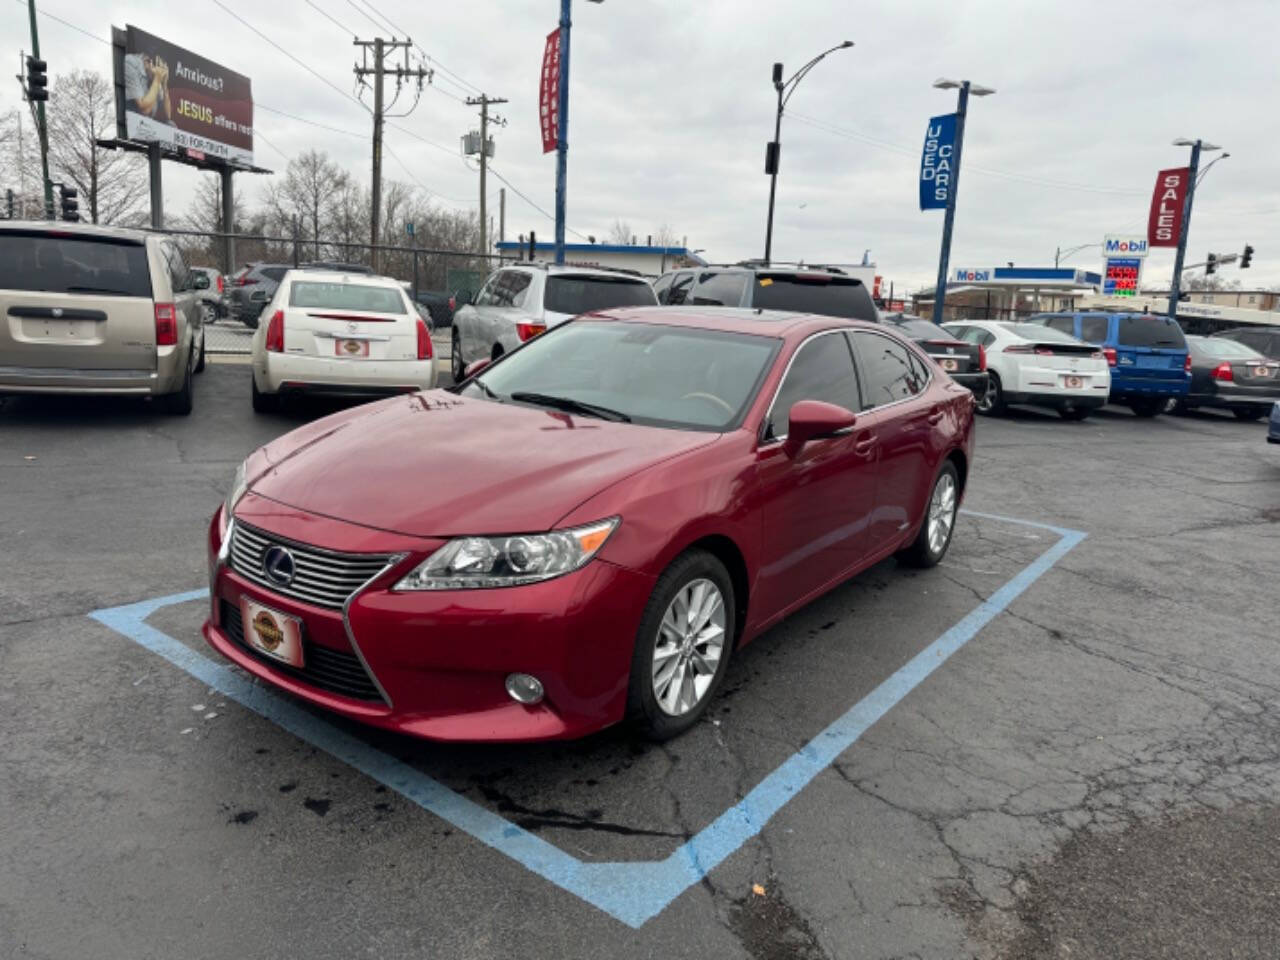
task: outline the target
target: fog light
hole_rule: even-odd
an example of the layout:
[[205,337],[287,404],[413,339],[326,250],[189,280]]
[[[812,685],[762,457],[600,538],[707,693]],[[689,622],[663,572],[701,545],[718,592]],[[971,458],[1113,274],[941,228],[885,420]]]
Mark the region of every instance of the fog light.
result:
[[537,678],[527,674],[519,673],[514,673],[507,676],[505,683],[506,690],[513,699],[524,704],[535,704],[541,701],[544,695],[543,685]]

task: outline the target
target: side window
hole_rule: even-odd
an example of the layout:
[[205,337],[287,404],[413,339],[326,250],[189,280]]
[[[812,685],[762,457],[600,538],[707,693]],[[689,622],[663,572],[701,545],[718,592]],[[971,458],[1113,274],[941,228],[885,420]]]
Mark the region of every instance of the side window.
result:
[[948,334],[958,340],[964,341],[972,328],[964,325],[948,325],[944,327]]
[[1081,332],[1080,339],[1090,343],[1099,344],[1107,342],[1109,332],[1109,316],[1086,316],[1081,318]]
[[672,285],[674,278],[673,274],[668,274],[661,277],[652,285],[659,304],[667,305],[668,301],[668,293]]
[[748,277],[745,273],[722,273],[704,272],[699,276],[697,285],[693,292],[692,304],[734,307],[741,305]]
[[[528,276],[513,270],[503,270],[498,273],[489,291],[489,304],[495,306],[514,306],[516,295],[522,295],[523,291],[528,284]],[[524,283],[520,284],[523,277]]]
[[175,293],[182,291],[186,286],[186,269],[180,253],[175,245],[169,241],[163,241],[160,246],[163,259],[168,271],[171,291]]
[[1075,320],[1073,316],[1068,315],[1066,316],[1053,316],[1046,319],[1044,323],[1047,327],[1075,337]]
[[888,338],[876,334],[857,332],[852,334],[864,380],[864,410],[909,398],[921,390],[924,384],[918,377],[912,366],[908,349]]
[[918,392],[924,388],[928,381],[930,376],[929,371],[925,363],[915,352],[908,350],[908,357],[917,386],[913,392]]
[[692,273],[676,274],[669,292],[667,301],[669,305],[680,305],[686,302],[695,278]]
[[501,275],[501,271],[490,276],[475,298],[474,303],[475,306],[482,306],[492,304],[493,300],[494,289]]
[[957,331],[957,339],[970,343],[985,343],[984,336],[990,336],[987,331],[979,327],[964,327],[962,332]]
[[804,344],[793,359],[773,403],[766,426],[765,439],[776,439],[786,435],[792,406],[800,400],[819,400],[840,406],[852,412],[858,409],[860,400],[856,373],[847,341],[843,335],[838,332],[816,336]]

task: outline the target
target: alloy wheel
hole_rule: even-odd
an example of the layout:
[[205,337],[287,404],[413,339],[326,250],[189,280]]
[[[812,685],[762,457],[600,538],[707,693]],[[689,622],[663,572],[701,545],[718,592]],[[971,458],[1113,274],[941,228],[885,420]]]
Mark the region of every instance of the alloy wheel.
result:
[[652,659],[652,680],[655,699],[662,712],[670,716],[683,716],[698,706],[712,685],[724,652],[726,628],[726,609],[721,591],[713,581],[700,577],[679,588],[660,621]]
[[944,549],[949,539],[956,515],[956,481],[950,473],[943,473],[936,484],[930,501],[928,517],[928,547],[931,553],[938,554]]

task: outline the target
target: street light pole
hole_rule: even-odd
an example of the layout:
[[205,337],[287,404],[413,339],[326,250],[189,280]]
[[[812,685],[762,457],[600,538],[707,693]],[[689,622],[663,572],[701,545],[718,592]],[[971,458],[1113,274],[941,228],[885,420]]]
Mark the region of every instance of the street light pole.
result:
[[1059,267],[1060,261],[1068,258],[1078,252],[1085,249],[1102,246],[1100,243],[1088,243],[1069,248],[1064,252],[1060,247],[1056,248],[1055,255],[1055,270]]
[[[564,264],[567,176],[567,145],[571,13],[571,0],[561,0],[557,125],[557,158],[555,216],[554,259],[557,264]],[[590,0],[601,4],[604,0]]]
[[1185,139],[1174,140],[1174,146],[1191,146],[1191,155],[1188,173],[1187,189],[1182,212],[1178,246],[1176,251],[1174,268],[1170,286],[1169,317],[1176,322],[1182,275],[1200,158],[1202,150],[1215,151],[1221,148],[1198,139],[1192,141]]
[[775,119],[775,138],[767,145],[766,160],[766,172],[771,176],[765,242],[764,261],[767,265],[771,260],[772,236],[778,167],[780,160],[780,125],[785,106],[801,80],[814,66],[832,52],[854,46],[852,41],[846,40],[815,57],[798,70],[785,84],[782,79],[783,67],[781,63],[774,63],[773,68],[773,82],[777,95],[777,105]]
[[948,193],[935,294],[935,299],[932,319],[935,324],[942,324],[951,243],[957,199],[968,99],[971,92],[976,96],[985,96],[995,93],[993,89],[973,84],[968,80],[957,82],[952,80],[940,79],[932,86],[941,89],[959,88],[956,116],[956,128],[953,165]]

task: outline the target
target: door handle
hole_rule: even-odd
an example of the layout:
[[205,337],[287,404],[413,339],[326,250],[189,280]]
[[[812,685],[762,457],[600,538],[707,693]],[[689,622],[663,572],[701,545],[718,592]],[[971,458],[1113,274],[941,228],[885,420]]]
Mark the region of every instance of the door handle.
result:
[[854,451],[857,456],[864,457],[869,457],[874,450],[877,442],[877,438],[873,436],[859,441],[854,446]]
[[940,408],[935,408],[928,413],[927,422],[932,425],[938,424],[944,415],[944,411]]

